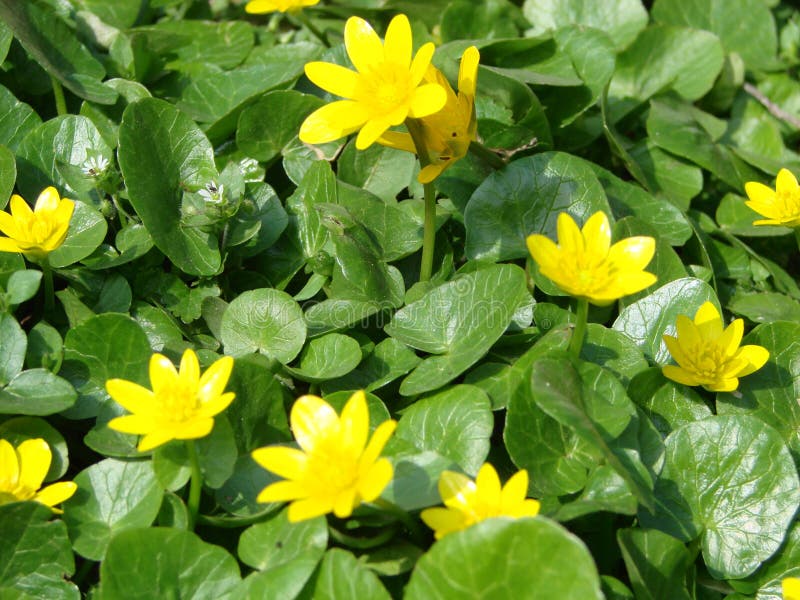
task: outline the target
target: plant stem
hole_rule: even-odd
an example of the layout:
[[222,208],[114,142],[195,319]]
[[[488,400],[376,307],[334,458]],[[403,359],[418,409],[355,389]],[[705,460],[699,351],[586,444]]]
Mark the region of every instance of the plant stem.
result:
[[588,300],[580,297],[577,301],[576,316],[577,320],[569,344],[569,351],[575,358],[579,358],[583,343],[588,319]]
[[45,312],[51,315],[55,309],[54,284],[52,269],[49,262],[49,258],[45,256],[41,263],[44,278]]
[[193,531],[198,517],[199,507],[202,488],[202,473],[200,467],[196,448],[194,440],[186,440],[186,444],[191,470],[191,478],[188,502],[189,518],[189,530]]
[[797,244],[798,245],[798,249],[800,249],[800,227],[795,227],[794,229],[794,233]]
[[[436,192],[432,182],[423,184],[425,209],[422,254],[419,281],[424,282],[429,281],[432,274],[435,245],[436,223]],[[414,144],[419,160],[421,170],[431,163],[421,124],[416,119],[407,118],[405,123]]]
[[330,48],[331,46],[325,34],[316,27],[302,10],[301,10],[292,16],[303,26],[319,40],[325,47]]
[[474,140],[470,142],[469,151],[495,169],[501,169],[506,166],[506,162],[502,158],[479,142]]
[[425,547],[426,543],[426,536],[419,523],[404,510],[393,503],[378,497],[373,503],[377,507],[394,516],[404,525],[409,532],[414,543],[421,547]]
[[60,82],[55,77],[50,76],[53,93],[56,105],[56,109],[59,116],[68,114],[66,104],[63,88]]

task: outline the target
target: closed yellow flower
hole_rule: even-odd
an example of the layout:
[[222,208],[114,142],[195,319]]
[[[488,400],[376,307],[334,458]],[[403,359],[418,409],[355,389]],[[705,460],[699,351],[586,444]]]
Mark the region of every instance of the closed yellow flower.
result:
[[446,103],[446,91],[437,83],[421,83],[430,63],[434,50],[433,43],[425,43],[412,59],[412,38],[410,25],[406,15],[396,15],[388,26],[384,45],[368,23],[361,18],[351,17],[346,23],[344,36],[347,53],[356,71],[337,65],[323,62],[311,62],[306,65],[305,72],[309,79],[321,88],[346,99],[330,103],[309,115],[300,127],[299,138],[305,143],[318,144],[335,140],[357,131],[356,148],[364,150],[376,141],[389,127],[403,123],[407,117],[421,118],[440,110]]
[[782,579],[782,590],[783,600],[800,600],[800,578],[792,577]]
[[664,334],[663,338],[672,357],[679,366],[668,365],[661,368],[664,376],[676,382],[691,386],[702,386],[711,392],[729,392],[737,389],[740,377],[747,375],[761,368],[769,358],[769,352],[763,347],[756,345],[740,346],[743,334],[744,325],[742,319],[736,319],[728,327],[723,329],[723,320],[712,302],[705,302],[698,310],[693,321],[684,315],[678,316],[676,323],[677,337]]
[[[476,47],[472,46],[464,51],[461,60],[458,81],[458,94],[454,91],[445,77],[438,69],[431,65],[425,76],[425,81],[439,84],[446,91],[447,99],[443,109],[426,117],[417,120],[423,139],[430,164],[421,169],[418,179],[422,184],[432,182],[448,167],[464,157],[467,153],[471,142],[476,139],[477,123],[474,104],[479,60],[480,56]],[[387,131],[377,140],[382,145],[414,153],[418,151],[409,133]]]
[[378,458],[396,427],[395,420],[387,420],[378,426],[369,440],[369,414],[364,391],[358,391],[351,396],[339,416],[331,406],[321,398],[311,395],[302,396],[293,405],[290,416],[291,427],[300,449],[282,446],[263,447],[252,452],[253,459],[263,467],[285,479],[265,487],[257,497],[258,502],[276,502],[291,501],[288,512],[289,522],[297,522],[333,512],[338,518],[347,518],[362,502],[370,502],[378,498],[393,477],[393,467],[387,458]]
[[245,7],[245,12],[253,14],[261,14],[275,12],[294,12],[300,10],[305,7],[316,5],[320,0],[250,0]]
[[544,235],[534,234],[527,237],[527,246],[541,273],[553,281],[560,289],[577,298],[584,298],[598,306],[607,305],[622,297],[641,291],[656,282],[657,276],[643,270],[655,254],[655,241],[652,237],[636,236],[624,239],[611,246],[611,228],[606,214],[600,211],[590,217],[581,230],[567,212],[559,214],[557,222],[558,245]]
[[152,391],[133,382],[120,379],[111,379],[106,382],[106,389],[113,399],[132,414],[115,418],[108,423],[109,428],[123,433],[143,435],[138,445],[138,451],[147,451],[173,440],[190,440],[204,437],[210,433],[214,424],[213,417],[223,411],[234,399],[234,393],[224,393],[234,362],[231,357],[223,357],[216,361],[201,375],[198,359],[194,351],[188,348],[183,354],[179,372],[168,358],[160,354],[154,354],[150,359],[149,372]]
[[60,246],[65,240],[74,208],[74,201],[65,198],[61,199],[55,187],[48,187],[39,195],[33,211],[20,195],[12,195],[10,202],[11,214],[0,210],[0,231],[8,237],[4,238],[0,237],[0,251],[22,253],[27,257],[33,259],[41,259]]
[[774,190],[763,184],[756,182],[747,182],[744,187],[749,199],[746,205],[766,218],[754,221],[752,225],[777,225],[789,227],[800,227],[800,186],[795,176],[788,170],[784,168],[779,171],[776,181],[776,189]]
[[58,482],[42,488],[42,484],[51,464],[52,454],[49,446],[45,440],[38,438],[24,441],[15,448],[6,439],[0,439],[0,505],[11,502],[32,500],[50,507],[56,512],[63,512],[53,507],[72,496],[78,487],[74,482]]
[[517,472],[502,487],[496,470],[490,463],[484,463],[480,469],[475,481],[460,473],[449,471],[442,472],[438,485],[440,495],[445,506],[426,509],[422,511],[421,518],[433,531],[437,540],[448,534],[467,528],[486,519],[494,517],[510,517],[515,518],[536,516],[539,512],[540,504],[537,500],[526,498],[528,486],[528,474],[524,469]]

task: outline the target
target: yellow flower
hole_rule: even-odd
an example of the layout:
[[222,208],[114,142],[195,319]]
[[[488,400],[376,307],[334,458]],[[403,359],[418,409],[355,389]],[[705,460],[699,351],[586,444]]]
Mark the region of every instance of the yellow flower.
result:
[[590,217],[581,230],[568,213],[560,213],[557,221],[558,245],[545,236],[538,234],[528,235],[527,246],[541,273],[557,284],[560,289],[577,298],[584,298],[599,306],[607,305],[620,298],[643,290],[656,282],[657,276],[643,270],[653,257],[655,250],[655,241],[652,237],[636,236],[624,239],[611,246],[611,230],[607,216],[601,210]]
[[800,600],[800,578],[792,577],[782,579],[782,588],[783,600]]
[[754,221],[752,225],[779,225],[789,227],[795,227],[800,226],[800,187],[796,178],[790,171],[784,168],[779,171],[776,181],[776,191],[765,185],[757,182],[746,182],[745,189],[749,199],[746,205],[767,219]]
[[290,522],[297,522],[332,512],[339,518],[349,517],[354,509],[363,502],[370,502],[378,498],[393,476],[393,467],[387,458],[378,458],[396,427],[395,420],[387,420],[377,427],[369,441],[369,415],[364,391],[358,391],[351,396],[339,416],[332,407],[321,398],[311,395],[302,396],[293,405],[290,416],[291,427],[300,449],[282,446],[263,447],[252,452],[253,459],[266,469],[285,479],[265,487],[257,497],[258,502],[275,502],[292,501],[289,507],[288,518]]
[[376,141],[389,127],[403,123],[407,117],[420,118],[438,111],[445,105],[447,96],[444,89],[437,82],[420,85],[430,63],[434,50],[432,42],[422,46],[412,60],[412,39],[410,25],[406,15],[396,15],[388,26],[384,44],[366,21],[354,16],[346,22],[344,39],[347,52],[356,72],[338,65],[321,62],[310,62],[304,68],[309,79],[321,88],[347,99],[333,102],[317,110],[307,117],[300,129],[299,138],[305,143],[318,144],[335,140],[360,130],[356,140],[356,148],[364,150]]
[[295,12],[305,7],[316,5],[320,0],[250,0],[245,7],[246,12],[252,14],[261,14],[273,12]]
[[0,210],[0,231],[9,237],[0,239],[0,251],[22,253],[29,258],[40,259],[60,246],[65,240],[75,203],[67,198],[61,199],[57,190],[53,187],[48,187],[38,196],[33,212],[21,196],[13,195],[10,200],[11,214]]
[[130,381],[119,379],[111,379],[106,382],[106,388],[111,397],[132,414],[112,419],[108,424],[109,428],[125,433],[144,435],[138,445],[138,451],[147,451],[175,439],[182,440],[201,438],[209,434],[214,426],[213,416],[224,410],[234,400],[234,393],[223,393],[233,367],[233,358],[224,356],[215,362],[201,375],[197,356],[193,350],[187,348],[182,357],[179,372],[168,358],[160,354],[155,354],[151,357],[149,371],[152,391]]
[[[433,66],[429,66],[424,81],[441,85],[446,92],[447,98],[444,109],[418,120],[430,163],[421,170],[418,179],[421,183],[429,183],[441,174],[445,169],[465,156],[469,148],[470,142],[476,139],[477,125],[474,103],[478,65],[480,56],[476,47],[472,46],[464,51],[460,64],[457,95],[441,72]],[[377,140],[380,144],[409,152],[416,153],[416,147],[409,133],[387,131]]]
[[52,454],[49,446],[45,440],[37,438],[24,441],[15,449],[6,439],[0,439],[0,505],[11,502],[33,500],[52,508],[56,512],[61,513],[62,511],[53,507],[72,496],[78,487],[74,482],[59,482],[40,488],[51,465]]
[[423,510],[420,517],[434,532],[437,540],[448,534],[467,528],[486,519],[494,517],[533,517],[539,513],[540,503],[533,499],[526,499],[528,484],[528,475],[526,470],[520,470],[508,480],[505,486],[501,486],[497,472],[491,464],[483,463],[474,482],[466,476],[457,472],[445,471],[441,474],[438,485],[440,495],[446,508],[438,507]]
[[665,334],[663,338],[672,357],[679,365],[668,365],[661,368],[664,376],[676,382],[691,386],[701,385],[706,389],[713,392],[730,392],[738,388],[738,378],[754,372],[762,367],[769,358],[769,352],[763,347],[756,345],[740,346],[744,327],[742,319],[735,319],[724,331],[722,318],[711,302],[705,302],[698,310],[693,321],[684,315],[678,316],[676,324],[677,338]]

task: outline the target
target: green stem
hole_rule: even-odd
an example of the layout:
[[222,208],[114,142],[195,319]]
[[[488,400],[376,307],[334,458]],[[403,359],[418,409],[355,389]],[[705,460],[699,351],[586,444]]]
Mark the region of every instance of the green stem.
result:
[[49,259],[46,255],[41,262],[42,271],[43,270],[45,302],[45,311],[50,317],[55,309],[54,282],[52,269],[49,262]]
[[581,351],[585,334],[588,318],[588,300],[584,298],[578,298],[576,312],[576,322],[569,345],[569,351],[575,358],[579,358]]
[[794,229],[794,233],[797,244],[798,245],[798,249],[800,249],[800,227],[795,227]]
[[59,116],[68,114],[66,104],[63,88],[60,82],[55,77],[51,76],[51,81],[56,107],[57,113]]
[[425,547],[426,543],[426,536],[418,521],[413,518],[404,510],[393,503],[378,497],[372,504],[397,518],[406,528],[409,532],[412,540],[415,544],[421,547]]
[[329,48],[331,47],[330,43],[324,33],[315,26],[313,24],[304,12],[301,10],[292,15],[303,26],[319,40],[325,47]]
[[[423,243],[419,282],[429,281],[432,274],[435,245],[436,223],[436,193],[433,183],[427,183],[423,185],[425,210],[423,236]],[[421,170],[431,163],[422,127],[416,119],[408,118],[405,123],[413,142],[418,155]]]
[[262,512],[245,517],[221,517],[199,514],[197,516],[197,522],[201,524],[213,526],[219,528],[240,528],[264,521],[275,514],[274,510],[270,508]]
[[193,440],[186,440],[186,445],[190,463],[191,471],[191,478],[188,502],[189,518],[189,530],[193,531],[198,518],[200,500],[202,488],[202,474],[199,463],[198,456],[195,444]]
[[493,168],[498,170],[503,168],[506,166],[506,162],[502,158],[479,142],[474,140],[470,142],[469,151]]

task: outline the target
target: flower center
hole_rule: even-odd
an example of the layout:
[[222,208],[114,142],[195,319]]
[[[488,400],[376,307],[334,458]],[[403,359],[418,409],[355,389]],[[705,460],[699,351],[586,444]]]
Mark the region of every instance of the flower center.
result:
[[17,221],[17,225],[25,241],[36,244],[41,244],[47,241],[53,230],[53,224],[49,214],[39,212],[26,219],[21,219]]
[[172,422],[184,422],[194,417],[197,411],[198,406],[197,397],[197,386],[177,378],[159,391],[158,397],[162,404],[164,409],[164,413]]
[[800,215],[800,189],[796,190],[786,191],[786,190],[777,192],[776,196],[777,204],[781,211],[784,217],[795,217]]
[[355,94],[355,99],[366,105],[371,113],[378,115],[386,115],[403,106],[409,104],[411,87],[408,69],[403,69],[398,65],[391,63],[382,63],[370,71],[366,76],[362,76]]
[[0,505],[11,502],[28,500],[34,496],[37,491],[21,485],[17,482],[7,477],[0,479]]
[[320,441],[310,456],[308,466],[308,479],[311,484],[325,494],[334,496],[345,490],[354,488],[358,482],[358,475],[359,457],[355,456],[346,448],[339,443],[339,437]]
[[725,353],[724,348],[714,342],[702,341],[692,348],[689,355],[694,358],[692,366],[697,376],[709,381],[714,381],[718,379],[720,373],[724,371],[724,367],[728,359]]

